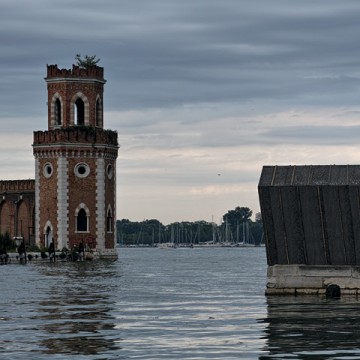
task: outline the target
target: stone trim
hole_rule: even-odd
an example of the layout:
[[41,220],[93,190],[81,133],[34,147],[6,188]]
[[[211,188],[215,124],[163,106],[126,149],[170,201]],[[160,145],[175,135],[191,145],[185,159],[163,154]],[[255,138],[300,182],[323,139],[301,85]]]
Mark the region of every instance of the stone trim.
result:
[[68,220],[69,216],[68,203],[68,193],[69,189],[68,176],[68,161],[65,157],[60,157],[57,162],[58,167],[57,170],[57,210],[58,236],[57,243],[60,250],[68,246],[67,242],[69,235],[69,227]]
[[35,158],[35,222],[34,220],[35,226],[35,241],[38,246],[40,246],[41,242],[40,231],[40,171],[41,171],[40,167],[40,163],[39,159]]
[[117,211],[116,207],[117,201],[116,203],[117,195],[117,185],[116,187],[117,182],[117,178],[116,173],[117,175],[116,168],[116,161],[114,161],[113,166],[113,178],[114,190],[113,209],[113,223],[114,231],[113,229],[114,239],[114,249],[116,249],[117,241],[117,234],[116,219],[117,219],[116,215]]
[[105,247],[105,235],[106,225],[105,202],[105,160],[102,158],[98,158],[96,162],[96,201],[97,205],[96,214],[96,228],[97,248],[104,249]]

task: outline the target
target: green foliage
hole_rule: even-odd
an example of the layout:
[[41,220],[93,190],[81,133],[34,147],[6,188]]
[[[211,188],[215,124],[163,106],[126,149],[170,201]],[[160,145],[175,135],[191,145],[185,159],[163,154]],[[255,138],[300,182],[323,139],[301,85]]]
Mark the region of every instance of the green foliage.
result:
[[255,223],[251,220],[252,212],[248,207],[241,207],[237,206],[234,210],[229,210],[223,217],[223,228],[227,227],[226,233],[233,237],[227,240],[238,242],[250,243],[252,244],[259,245],[261,241],[262,233],[262,224],[259,222],[255,222]]
[[97,66],[100,60],[100,58],[97,59],[95,54],[94,56],[85,55],[84,57],[81,57],[81,54],[76,54],[75,59],[77,61],[76,65],[80,67],[86,69]]
[[26,250],[29,252],[40,252],[41,250],[37,245],[33,244],[26,246]]
[[1,248],[5,248],[8,250],[6,251],[13,250],[14,250],[16,246],[15,246],[14,242],[10,237],[9,231],[4,234],[0,234],[0,246]]
[[245,207],[237,207],[233,210],[229,210],[223,217],[223,221],[226,222],[226,221],[232,225],[236,225],[236,223],[242,223],[247,221],[251,218],[252,214],[252,212],[249,208]]

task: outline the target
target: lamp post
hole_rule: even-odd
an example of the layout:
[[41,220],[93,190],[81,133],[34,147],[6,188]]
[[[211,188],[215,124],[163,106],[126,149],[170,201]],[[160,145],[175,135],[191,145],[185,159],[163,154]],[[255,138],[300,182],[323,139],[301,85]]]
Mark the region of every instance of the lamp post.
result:
[[20,258],[20,262],[22,262],[22,254],[24,255],[24,259],[25,265],[27,262],[26,253],[26,249],[24,239],[21,237],[14,237],[15,243],[18,249],[19,249],[21,245],[22,247],[23,252],[22,252],[18,250]]

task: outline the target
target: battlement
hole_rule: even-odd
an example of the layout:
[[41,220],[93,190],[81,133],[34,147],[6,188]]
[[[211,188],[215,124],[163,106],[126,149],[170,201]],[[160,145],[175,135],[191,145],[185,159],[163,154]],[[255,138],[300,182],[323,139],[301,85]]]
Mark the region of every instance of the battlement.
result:
[[80,143],[103,144],[111,146],[118,146],[118,141],[117,139],[118,135],[116,131],[110,130],[105,130],[101,128],[90,127],[84,126],[72,126],[74,127],[69,127],[46,131],[34,131],[34,145],[45,145],[52,144],[69,143],[78,144]]
[[29,179],[25,180],[0,180],[0,192],[3,193],[9,193],[28,192],[34,192],[35,190],[35,180],[33,179]]
[[56,63],[53,65],[47,65],[47,76],[44,80],[48,80],[56,78],[62,78],[73,79],[77,78],[96,79],[105,82],[104,77],[104,68],[97,66],[93,66],[89,68],[82,68],[78,66],[73,65],[72,69],[59,69]]

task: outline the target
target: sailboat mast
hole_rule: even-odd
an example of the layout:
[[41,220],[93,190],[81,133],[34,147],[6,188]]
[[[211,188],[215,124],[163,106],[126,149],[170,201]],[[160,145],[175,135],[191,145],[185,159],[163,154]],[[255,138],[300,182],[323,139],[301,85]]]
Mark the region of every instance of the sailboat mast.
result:
[[242,226],[243,230],[242,228],[243,232],[243,244],[247,243],[246,242],[245,233],[245,224],[246,224],[244,219],[243,224],[243,228]]

